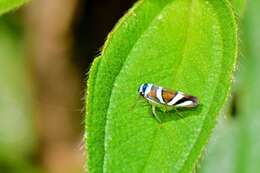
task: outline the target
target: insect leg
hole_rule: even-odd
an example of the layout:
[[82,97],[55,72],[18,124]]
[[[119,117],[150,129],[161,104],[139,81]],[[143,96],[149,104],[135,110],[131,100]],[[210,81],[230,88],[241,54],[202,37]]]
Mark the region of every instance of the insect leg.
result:
[[167,112],[167,107],[165,106],[163,106],[163,112]]
[[156,113],[156,106],[154,105],[152,105],[152,111],[155,118],[156,118],[159,123],[161,123],[161,121],[157,114]]

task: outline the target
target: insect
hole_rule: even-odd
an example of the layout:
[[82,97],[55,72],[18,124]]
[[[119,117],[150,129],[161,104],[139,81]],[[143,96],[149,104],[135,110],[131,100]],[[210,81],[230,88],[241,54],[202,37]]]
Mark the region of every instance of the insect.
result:
[[153,85],[155,84],[149,84],[145,83],[140,86],[138,90],[139,94],[145,98],[152,106],[152,110],[153,114],[158,121],[161,122],[159,118],[156,113],[156,107],[160,108],[164,111],[169,111],[174,109],[177,110],[177,108],[191,108],[195,107],[199,104],[198,102],[198,98],[194,96],[189,95],[179,91],[175,91],[163,88],[164,87]]

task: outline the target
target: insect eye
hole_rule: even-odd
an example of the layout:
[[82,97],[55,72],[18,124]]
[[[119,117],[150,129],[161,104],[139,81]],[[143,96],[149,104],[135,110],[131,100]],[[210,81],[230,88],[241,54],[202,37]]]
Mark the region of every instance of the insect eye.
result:
[[143,84],[142,91],[144,94],[147,87],[147,84]]

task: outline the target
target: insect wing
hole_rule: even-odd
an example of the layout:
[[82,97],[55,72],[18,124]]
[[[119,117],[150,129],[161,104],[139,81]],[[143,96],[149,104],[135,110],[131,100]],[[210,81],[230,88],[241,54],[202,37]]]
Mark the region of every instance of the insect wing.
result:
[[189,108],[196,107],[198,105],[198,101],[197,97],[196,97],[182,93],[180,95],[183,97],[179,97],[179,98],[174,104],[175,107],[182,107]]

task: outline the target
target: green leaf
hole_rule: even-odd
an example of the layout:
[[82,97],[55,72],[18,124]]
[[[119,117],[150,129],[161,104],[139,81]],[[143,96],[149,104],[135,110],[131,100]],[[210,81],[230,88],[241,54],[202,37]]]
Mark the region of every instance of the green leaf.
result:
[[9,11],[17,8],[25,3],[29,1],[30,0],[0,0],[0,15],[1,15]]
[[[120,21],[108,37],[99,59],[95,61],[90,72],[87,94],[87,112],[86,125],[88,160],[88,169],[89,173],[100,172],[191,172],[208,140],[215,123],[217,115],[228,96],[231,83],[232,73],[235,66],[237,48],[236,25],[233,13],[227,1],[223,0],[144,0],[138,2]],[[197,109],[178,111],[185,118],[178,118],[178,114],[173,111],[159,114],[164,123],[158,123],[152,115],[151,106],[140,98],[137,91],[138,87],[145,82],[152,83],[177,90],[183,91],[199,97],[201,105]]]

